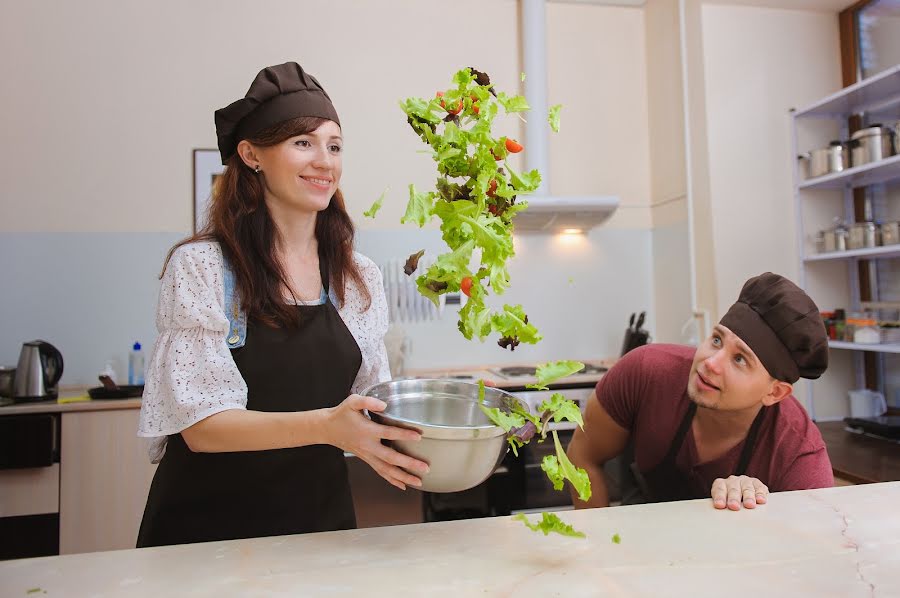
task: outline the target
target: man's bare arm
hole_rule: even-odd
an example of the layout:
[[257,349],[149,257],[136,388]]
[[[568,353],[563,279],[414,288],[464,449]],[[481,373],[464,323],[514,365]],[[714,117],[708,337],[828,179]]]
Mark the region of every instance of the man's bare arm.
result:
[[580,500],[576,491],[569,484],[569,488],[575,508],[583,508],[604,507],[610,504],[602,466],[609,460],[621,454],[626,446],[629,436],[629,431],[617,424],[600,403],[594,391],[590,395],[584,418],[585,422],[584,429],[576,429],[573,437],[567,449],[567,456],[575,466],[585,469],[590,478],[592,493],[591,499],[586,502]]

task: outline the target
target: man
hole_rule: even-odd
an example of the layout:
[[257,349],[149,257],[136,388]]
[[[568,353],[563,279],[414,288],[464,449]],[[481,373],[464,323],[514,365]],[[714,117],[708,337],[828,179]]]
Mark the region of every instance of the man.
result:
[[631,442],[635,460],[629,469],[645,501],[654,502],[712,497],[715,508],[737,510],[765,503],[769,492],[833,486],[833,473],[821,435],[791,391],[799,377],[817,379],[827,368],[828,348],[826,332],[816,304],[798,287],[781,276],[767,272],[746,282],[737,301],[716,326],[711,336],[696,349],[677,345],[649,345],[630,351],[599,381],[586,409],[584,430],[577,429],[566,453],[572,462],[588,472],[594,492],[590,501],[582,503],[573,491],[573,502],[577,508],[608,506],[609,500],[602,465],[622,453]]

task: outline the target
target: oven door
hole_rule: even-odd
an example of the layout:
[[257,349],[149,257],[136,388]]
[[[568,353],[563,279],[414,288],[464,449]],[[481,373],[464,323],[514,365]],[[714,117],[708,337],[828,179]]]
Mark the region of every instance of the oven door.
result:
[[[545,456],[552,455],[556,453],[552,435],[548,434],[547,438],[542,443],[534,439],[519,450],[520,454],[520,463],[523,470],[523,479],[521,500],[517,501],[511,512],[515,513],[549,510],[561,510],[573,508],[567,484],[562,490],[555,490],[545,471],[540,467]],[[566,448],[574,433],[571,429],[557,430],[561,445]]]

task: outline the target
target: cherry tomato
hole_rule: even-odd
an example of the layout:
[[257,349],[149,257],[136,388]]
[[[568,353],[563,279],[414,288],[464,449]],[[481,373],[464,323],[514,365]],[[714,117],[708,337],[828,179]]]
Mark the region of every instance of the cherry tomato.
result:
[[461,280],[460,287],[461,291],[467,296],[470,296],[471,289],[472,285],[472,281],[471,277],[466,277]]
[[511,153],[517,153],[523,151],[523,146],[516,141],[512,139],[506,138],[505,143],[506,149]]

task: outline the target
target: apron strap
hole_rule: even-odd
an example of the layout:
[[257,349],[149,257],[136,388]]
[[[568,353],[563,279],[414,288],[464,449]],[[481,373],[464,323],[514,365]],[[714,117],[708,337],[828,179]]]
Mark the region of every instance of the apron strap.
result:
[[697,409],[697,404],[690,400],[689,406],[677,430],[664,461],[670,461],[674,462],[680,450],[686,435],[690,427],[695,413]]
[[322,252],[320,250],[319,255],[319,270],[324,292],[327,297],[330,290],[329,287],[329,269],[328,265],[327,260]]
[[759,411],[753,422],[746,438],[744,447],[741,454],[735,473],[738,476],[744,475],[747,467],[752,456],[753,449],[767,408],[764,405]]

